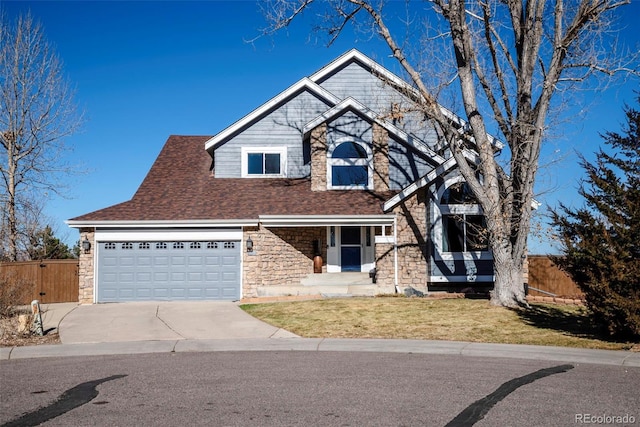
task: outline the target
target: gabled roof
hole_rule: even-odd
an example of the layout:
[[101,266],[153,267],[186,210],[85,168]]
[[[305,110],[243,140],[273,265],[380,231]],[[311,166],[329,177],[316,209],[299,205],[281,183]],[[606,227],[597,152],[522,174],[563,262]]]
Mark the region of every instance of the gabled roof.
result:
[[[382,80],[390,84],[405,93],[410,94],[413,99],[421,99],[422,97],[417,89],[413,86],[373,60],[355,49],[351,49],[309,77],[312,81],[319,84],[327,78],[345,66],[355,61],[369,69]],[[468,123],[462,118],[443,106],[440,107],[442,114],[448,119],[457,124],[462,132],[468,128]],[[504,144],[500,141],[491,135],[487,134],[489,141],[498,150],[504,149]]]
[[256,224],[261,216],[334,216],[338,219],[348,216],[379,216],[384,214],[382,207],[385,200],[392,196],[393,192],[377,193],[361,190],[328,191],[312,192],[309,178],[287,179],[214,178],[209,170],[210,158],[202,149],[202,144],[211,138],[207,136],[170,136],[132,200],[71,219],[67,222],[72,227],[138,224],[142,227],[146,224],[187,226]]
[[[382,80],[391,84],[406,93],[410,94],[417,99],[421,97],[418,91],[411,85],[370,58],[355,49],[351,49],[307,78],[302,79],[236,122],[205,142],[205,150],[211,150],[223,143],[249,125],[265,115],[271,112],[298,94],[306,90],[324,100],[330,108],[343,101],[319,85],[337,71],[354,62],[358,63],[368,69]],[[460,127],[462,132],[469,126],[464,120],[447,109],[441,106],[442,113],[449,119]],[[494,137],[488,135],[490,141],[499,151],[504,145]]]
[[419,140],[413,138],[408,134],[393,124],[385,120],[378,117],[377,113],[351,97],[349,97],[306,124],[303,129],[303,133],[305,138],[309,135],[311,131],[321,124],[327,122],[331,121],[337,117],[341,116],[344,112],[349,111],[353,112],[365,120],[370,123],[376,123],[385,129],[398,140],[407,144],[416,143],[420,145],[420,150],[428,155],[432,160],[438,164],[444,163],[445,159]]
[[274,110],[302,92],[307,91],[313,94],[325,102],[328,106],[333,106],[341,100],[308,78],[303,78],[267,102],[205,142],[205,150],[213,149],[218,145],[226,141],[246,127],[270,112]]

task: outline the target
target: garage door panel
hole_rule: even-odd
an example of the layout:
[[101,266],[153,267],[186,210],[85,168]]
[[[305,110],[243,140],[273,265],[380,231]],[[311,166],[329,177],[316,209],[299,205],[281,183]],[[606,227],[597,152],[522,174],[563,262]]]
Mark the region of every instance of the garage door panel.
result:
[[153,295],[152,290],[151,288],[142,288],[138,287],[136,290],[136,296],[141,299],[148,299]]
[[121,283],[133,283],[134,281],[134,273],[132,272],[121,272],[118,276],[118,281]]
[[99,302],[142,300],[218,299],[235,300],[240,299],[240,271],[241,245],[237,242],[116,242],[98,242],[98,280],[97,293]]
[[154,287],[153,290],[153,295],[154,299],[168,299],[169,295],[169,289],[164,287]]
[[126,299],[124,298],[130,299],[135,296],[133,289],[120,289],[118,292],[118,297],[121,299]]
[[120,257],[119,262],[119,266],[122,267],[133,267],[135,264],[135,258],[132,256],[127,255],[129,256],[126,256]]
[[152,257],[150,256],[139,256],[137,259],[137,265],[138,267],[143,266],[151,266],[152,264]]
[[152,273],[148,272],[137,272],[136,275],[136,280],[138,284],[150,283],[152,278]]
[[202,256],[189,256],[188,258],[188,262],[189,266],[203,266],[204,264],[204,257]]
[[191,282],[203,282],[204,278],[204,274],[201,272],[188,272],[188,281]]
[[186,257],[182,256],[172,256],[171,259],[171,265],[174,266],[186,266]]

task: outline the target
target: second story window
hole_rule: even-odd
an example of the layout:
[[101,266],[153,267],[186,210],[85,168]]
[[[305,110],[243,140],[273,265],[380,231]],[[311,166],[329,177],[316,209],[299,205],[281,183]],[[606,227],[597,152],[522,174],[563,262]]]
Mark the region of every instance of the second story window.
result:
[[286,177],[286,147],[242,147],[242,177]]
[[372,171],[371,162],[372,156],[369,149],[363,144],[351,141],[340,143],[328,152],[327,160],[328,164],[327,172],[331,189],[364,189],[371,188],[372,184]]

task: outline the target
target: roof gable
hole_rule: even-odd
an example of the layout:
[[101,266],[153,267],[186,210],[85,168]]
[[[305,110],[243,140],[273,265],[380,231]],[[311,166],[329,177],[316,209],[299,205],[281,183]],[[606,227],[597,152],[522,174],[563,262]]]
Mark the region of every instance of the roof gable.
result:
[[302,92],[306,91],[314,95],[325,102],[328,106],[333,106],[341,100],[308,78],[303,78],[270,100],[219,133],[205,142],[205,149],[210,150],[225,142],[242,130],[287,102]]
[[404,143],[409,147],[413,147],[413,143],[417,145],[417,149],[426,154],[437,164],[442,164],[446,159],[418,140],[413,138],[408,134],[393,124],[378,117],[377,113],[372,110],[353,98],[349,97],[306,124],[303,129],[304,138],[307,138],[312,130],[321,124],[328,122],[348,111],[353,112],[369,123],[376,123],[385,129],[397,140]]
[[[354,48],[339,57],[308,78],[319,85],[331,76],[353,63],[358,64],[385,83],[389,85],[410,99],[417,100],[422,98],[418,90],[412,85]],[[444,116],[459,127],[460,134],[466,132],[469,126],[465,120],[448,109],[440,105],[440,110]],[[504,149],[504,144],[496,138],[489,134],[487,134],[489,141],[498,150]]]

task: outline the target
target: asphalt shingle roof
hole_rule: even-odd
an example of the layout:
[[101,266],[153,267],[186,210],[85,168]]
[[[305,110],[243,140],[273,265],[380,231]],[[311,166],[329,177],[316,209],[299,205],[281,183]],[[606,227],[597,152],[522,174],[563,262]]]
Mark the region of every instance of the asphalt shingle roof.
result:
[[383,214],[382,204],[395,193],[377,193],[361,190],[349,190],[312,192],[310,178],[292,179],[216,178],[210,173],[211,159],[203,145],[211,136],[170,136],[146,177],[131,200],[77,217],[71,221],[152,221],[225,220],[258,219],[258,215],[372,215]]

